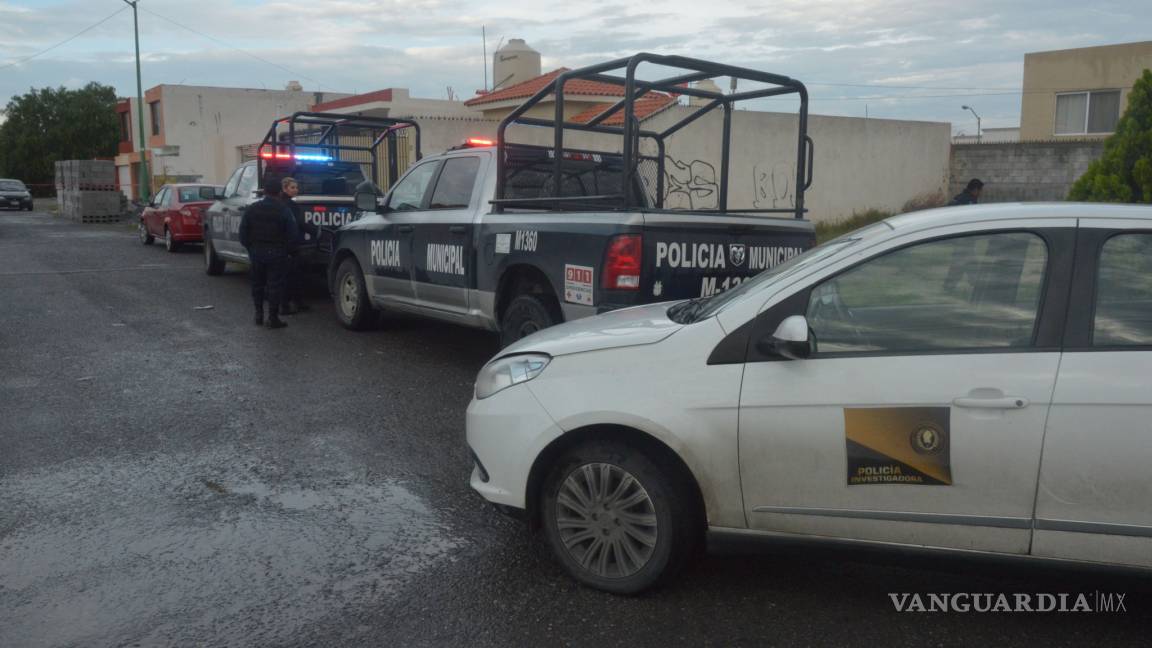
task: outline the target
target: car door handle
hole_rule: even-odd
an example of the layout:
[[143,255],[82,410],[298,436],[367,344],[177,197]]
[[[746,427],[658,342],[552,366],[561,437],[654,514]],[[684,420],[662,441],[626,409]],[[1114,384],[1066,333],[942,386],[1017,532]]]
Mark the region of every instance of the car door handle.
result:
[[409,224],[403,224],[398,226],[397,228],[400,233],[409,233],[414,230],[414,226]]
[[957,407],[977,409],[1021,409],[1029,406],[1029,400],[1018,397],[1005,396],[1001,397],[986,398],[974,397],[960,397],[953,399],[952,404]]
[[466,225],[453,225],[449,227],[449,233],[460,234],[466,233],[467,229]]

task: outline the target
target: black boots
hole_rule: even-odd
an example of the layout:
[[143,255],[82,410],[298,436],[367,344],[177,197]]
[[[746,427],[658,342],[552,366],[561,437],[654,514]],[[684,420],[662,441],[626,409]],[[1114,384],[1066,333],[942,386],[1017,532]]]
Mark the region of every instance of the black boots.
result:
[[286,327],[287,323],[283,322],[279,317],[279,308],[271,308],[266,325],[268,329],[277,329]]
[[294,300],[290,300],[283,303],[280,309],[280,315],[293,315],[299,313],[306,312],[312,310],[309,306],[300,301]]
[[277,329],[286,327],[288,325],[279,318],[279,313],[282,312],[279,307],[270,305],[269,314],[265,324],[263,304],[256,306],[255,313],[253,320],[257,326],[267,326],[268,329]]

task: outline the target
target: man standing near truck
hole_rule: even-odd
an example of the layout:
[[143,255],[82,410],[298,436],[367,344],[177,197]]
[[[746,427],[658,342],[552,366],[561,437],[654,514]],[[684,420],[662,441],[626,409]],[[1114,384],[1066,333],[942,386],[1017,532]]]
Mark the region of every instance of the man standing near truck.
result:
[[965,205],[972,204],[977,204],[984,184],[981,180],[973,177],[968,183],[964,191],[957,195],[950,201],[949,206]]
[[[281,314],[285,315],[308,311],[310,307],[303,303],[302,295],[303,291],[303,277],[304,263],[298,251],[298,246],[305,241],[297,240],[297,250],[290,251],[285,289],[285,300],[281,307]],[[303,208],[293,200],[299,193],[299,184],[293,177],[286,177],[281,180],[281,198],[293,216],[296,223],[299,236],[302,239],[306,233],[314,238],[316,234],[313,227],[306,223]]]
[[244,211],[239,228],[239,241],[247,250],[251,265],[250,274],[255,311],[254,320],[255,325],[264,325],[264,300],[268,301],[269,309],[267,324],[268,329],[284,328],[286,324],[279,318],[279,311],[283,298],[285,280],[289,265],[289,253],[295,250],[299,235],[295,218],[280,199],[281,181],[269,179],[264,184],[264,195],[261,200],[250,205]]

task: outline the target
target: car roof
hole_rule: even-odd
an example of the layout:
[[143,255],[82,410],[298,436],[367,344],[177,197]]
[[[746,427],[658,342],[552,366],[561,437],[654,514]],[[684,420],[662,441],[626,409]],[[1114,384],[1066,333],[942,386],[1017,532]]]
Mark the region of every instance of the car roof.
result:
[[23,181],[18,179],[12,178],[0,178],[0,182],[18,182],[22,184],[23,184]]
[[1030,203],[999,203],[952,206],[907,213],[891,217],[882,221],[895,230],[984,222],[1021,218],[1152,218],[1152,206],[1102,203],[1050,202]]

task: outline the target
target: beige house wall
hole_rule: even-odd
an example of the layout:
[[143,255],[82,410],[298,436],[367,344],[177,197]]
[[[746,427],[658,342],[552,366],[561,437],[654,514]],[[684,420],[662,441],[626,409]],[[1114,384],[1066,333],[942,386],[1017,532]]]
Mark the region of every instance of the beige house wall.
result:
[[1033,53],[1025,54],[1020,137],[1025,141],[1071,138],[1102,138],[1108,135],[1055,135],[1056,97],[1057,93],[1093,90],[1121,90],[1121,116],[1126,108],[1129,89],[1144,69],[1152,68],[1152,41],[1134,43]]

